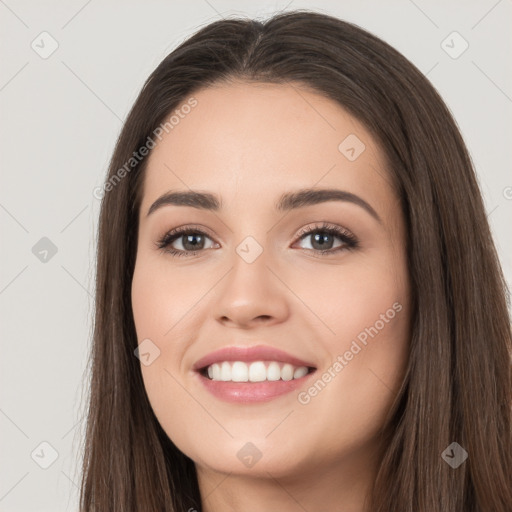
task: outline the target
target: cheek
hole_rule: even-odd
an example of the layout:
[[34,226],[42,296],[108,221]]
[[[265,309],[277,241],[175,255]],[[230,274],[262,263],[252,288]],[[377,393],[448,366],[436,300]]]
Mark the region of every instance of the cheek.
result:
[[[140,352],[144,352],[141,347],[146,347],[145,351],[151,354],[150,364],[144,364],[144,356],[140,360],[141,372],[146,393],[152,409],[159,422],[172,440],[178,440],[180,444],[187,444],[187,439],[181,437],[188,431],[179,412],[190,409],[190,397],[180,384],[179,363],[184,348],[175,343],[169,343],[170,340],[179,339],[187,325],[187,311],[195,301],[190,291],[190,283],[187,287],[177,275],[169,276],[154,263],[148,263],[140,259],[136,265],[132,282],[132,309]],[[189,298],[183,300],[184,295]]]
[[[347,264],[336,267],[328,265],[304,268],[294,274],[290,274],[285,278],[305,306],[306,318],[318,326],[317,330],[331,355],[335,355],[362,332],[376,325],[379,332],[392,335],[392,330],[398,327],[405,314],[405,307],[408,300],[408,288],[405,263],[394,255],[389,257],[382,253],[353,257]],[[310,279],[304,279],[304,275],[315,276]]]
[[132,308],[138,343],[147,348],[151,358],[150,364],[145,365],[141,357],[141,370],[147,395],[154,411],[161,424],[172,430],[176,419],[176,412],[190,404],[190,397],[179,383],[182,369],[180,365],[186,348],[185,343],[180,343],[176,340],[186,340],[194,328],[193,320],[194,308],[211,286],[206,280],[199,277],[191,281],[192,271],[179,272],[171,271],[165,260],[152,258],[151,255],[142,254],[137,260],[133,275],[131,292]]
[[177,271],[165,262],[165,258],[156,259],[144,255],[137,261],[132,282],[132,308],[139,341],[144,337],[153,337],[161,339],[169,339],[176,336],[193,312],[194,307],[207,292],[211,285],[208,279],[201,278],[201,274],[191,270]]
[[331,267],[315,273],[314,285],[303,283],[294,288],[321,320],[318,327],[319,347],[326,352],[325,364],[313,388],[303,390],[302,403],[311,404],[311,414],[325,414],[324,407],[331,406],[331,413],[343,424],[347,419],[347,412],[351,417],[352,428],[357,423],[362,430],[371,426],[377,429],[391,403],[401,383],[406,365],[409,345],[409,296],[405,260],[390,252],[389,257],[381,253],[378,258],[361,258],[357,264],[340,268],[333,272]]
[[[310,382],[309,387],[299,390],[298,401],[300,403],[297,418],[302,417],[304,425],[301,429],[301,438],[313,440],[321,426],[322,436],[333,451],[339,454],[351,449],[356,450],[373,440],[382,427],[402,382],[407,362],[409,343],[408,305],[405,298],[394,300],[397,296],[390,293],[372,297],[354,294],[346,307],[338,308],[337,317],[326,318],[337,335],[323,335],[323,347],[329,354],[325,366],[319,371],[316,379]],[[314,418],[319,418],[316,427],[308,423]]]

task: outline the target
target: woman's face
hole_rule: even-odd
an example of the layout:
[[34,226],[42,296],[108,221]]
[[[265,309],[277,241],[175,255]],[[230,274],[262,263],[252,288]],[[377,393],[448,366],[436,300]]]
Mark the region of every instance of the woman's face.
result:
[[[376,437],[403,378],[409,343],[409,286],[406,268],[404,221],[382,155],[369,131],[335,102],[298,86],[238,83],[207,88],[196,93],[194,107],[184,109],[150,154],[140,212],[137,255],[132,287],[132,301],[145,389],[159,422],[175,445],[195,462],[200,474],[209,471],[282,478],[346,465],[355,479],[377,452]],[[151,208],[164,194],[193,192],[213,195],[217,201],[163,201]],[[167,247],[157,247],[166,234],[179,227],[187,232],[167,238]],[[287,353],[257,352],[242,352],[247,347],[265,347]],[[242,348],[205,360],[205,356],[227,347]],[[217,360],[218,366],[209,370],[196,371]],[[306,189],[314,189],[297,200],[292,196]],[[316,190],[342,191],[320,197]]]

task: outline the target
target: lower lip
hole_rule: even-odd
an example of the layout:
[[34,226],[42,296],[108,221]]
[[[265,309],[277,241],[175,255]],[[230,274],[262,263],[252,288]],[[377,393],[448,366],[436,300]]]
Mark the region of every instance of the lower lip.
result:
[[203,376],[200,372],[195,372],[199,379],[208,391],[218,398],[228,402],[239,403],[265,402],[296,390],[304,385],[305,381],[315,373],[315,370],[300,378],[287,381],[280,380],[276,381],[250,382],[215,381]]

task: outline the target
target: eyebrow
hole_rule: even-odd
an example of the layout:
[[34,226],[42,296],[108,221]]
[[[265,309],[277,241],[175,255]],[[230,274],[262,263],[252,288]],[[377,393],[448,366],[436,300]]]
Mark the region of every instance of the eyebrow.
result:
[[[275,206],[276,210],[280,212],[286,212],[295,209],[331,201],[340,201],[352,203],[362,208],[380,223],[383,222],[372,206],[360,197],[352,193],[337,189],[323,189],[307,188],[282,194]],[[222,202],[215,194],[190,190],[188,191],[169,191],[157,199],[148,210],[147,217],[161,207],[169,205],[182,206],[187,206],[203,210],[218,212],[222,209]]]

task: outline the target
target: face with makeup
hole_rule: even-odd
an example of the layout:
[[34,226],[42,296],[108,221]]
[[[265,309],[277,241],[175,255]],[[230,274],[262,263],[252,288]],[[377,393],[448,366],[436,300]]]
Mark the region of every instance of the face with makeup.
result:
[[[403,377],[409,345],[409,287],[406,265],[404,221],[382,154],[368,130],[337,103],[299,86],[245,83],[231,83],[205,88],[194,94],[198,104],[152,150],[145,174],[138,230],[138,248],[132,287],[132,305],[138,339],[158,348],[159,354],[150,365],[141,365],[145,387],[156,416],[173,443],[195,462],[201,485],[214,487],[216,473],[297,481],[334,471],[355,485],[373,470],[378,447],[377,435]],[[271,346],[309,365],[309,373],[296,381],[274,372],[273,390],[290,385],[290,390],[268,399],[251,399],[250,383],[219,382],[215,392],[206,384],[208,369],[201,374],[194,368],[201,359],[220,348]],[[221,388],[233,385],[250,391],[227,399]],[[268,355],[252,358],[263,362],[267,372],[272,360],[282,369],[284,360]],[[236,376],[250,370],[251,363],[237,368]],[[252,373],[261,379],[261,364]]]

